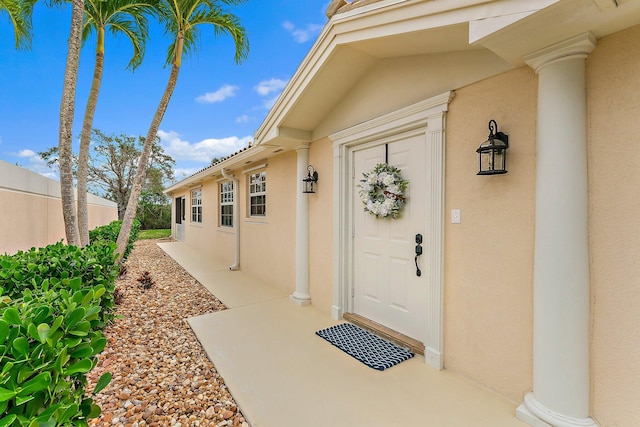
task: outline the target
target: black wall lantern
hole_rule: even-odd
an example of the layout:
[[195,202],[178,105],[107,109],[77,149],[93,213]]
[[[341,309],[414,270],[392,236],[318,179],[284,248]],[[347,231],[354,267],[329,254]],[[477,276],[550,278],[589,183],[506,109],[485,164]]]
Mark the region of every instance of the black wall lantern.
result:
[[312,165],[309,165],[307,169],[309,174],[303,179],[303,193],[315,193],[315,189],[318,178],[318,174]]
[[479,171],[477,175],[490,175],[507,173],[506,166],[506,152],[509,146],[508,139],[508,135],[498,131],[498,127],[495,120],[490,120],[488,126],[490,133],[487,140],[481,144],[477,151],[479,159]]

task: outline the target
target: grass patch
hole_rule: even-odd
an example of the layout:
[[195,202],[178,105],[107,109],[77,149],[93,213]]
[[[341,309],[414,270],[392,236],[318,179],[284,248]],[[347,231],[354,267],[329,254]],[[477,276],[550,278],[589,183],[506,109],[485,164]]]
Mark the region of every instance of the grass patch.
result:
[[155,229],[153,230],[140,230],[139,234],[138,239],[154,239],[165,238],[170,237],[171,233],[171,229]]

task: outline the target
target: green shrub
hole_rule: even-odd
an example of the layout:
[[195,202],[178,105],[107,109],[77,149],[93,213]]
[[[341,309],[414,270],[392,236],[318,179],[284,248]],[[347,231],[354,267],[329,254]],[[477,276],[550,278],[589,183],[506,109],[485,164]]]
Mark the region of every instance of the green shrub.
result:
[[[87,426],[87,419],[99,416],[100,409],[86,393],[87,374],[96,364],[98,355],[107,343],[101,331],[114,317],[114,300],[115,282],[118,271],[115,240],[121,225],[112,223],[98,232],[98,236],[88,247],[80,248],[59,243],[13,255],[0,255],[0,427]],[[107,373],[99,379],[94,394],[109,383],[111,375]],[[133,243],[139,230],[139,224],[132,229]]]
[[[86,375],[97,363],[96,357],[105,347],[107,342],[100,331],[101,298],[106,294],[106,288],[102,285],[84,287],[80,278],[53,279],[38,282],[35,290],[24,288],[22,297],[15,299],[8,296],[4,289],[0,288],[0,404],[0,426],[86,426],[88,418],[98,417],[100,409],[84,391],[87,384]],[[105,374],[96,386],[95,393],[108,384],[111,374]]]
[[62,242],[39,249],[33,248],[26,252],[19,252],[12,256],[0,255],[0,288],[4,289],[4,294],[12,299],[20,298],[27,288],[37,293],[40,284],[47,280],[51,289],[55,290],[67,288],[63,281],[73,278],[79,278],[85,287],[103,286],[106,291],[101,301],[100,327],[104,327],[113,317],[114,304],[113,295],[118,268],[116,264],[115,244],[104,241],[97,241],[83,249],[73,246],[66,246]]
[[[91,243],[102,241],[116,242],[121,229],[122,221],[116,220],[107,225],[99,227],[89,231],[89,235]],[[141,226],[140,222],[136,219],[135,219],[132,226],[128,244],[123,255],[123,261],[125,260],[133,249],[135,242],[138,238]]]

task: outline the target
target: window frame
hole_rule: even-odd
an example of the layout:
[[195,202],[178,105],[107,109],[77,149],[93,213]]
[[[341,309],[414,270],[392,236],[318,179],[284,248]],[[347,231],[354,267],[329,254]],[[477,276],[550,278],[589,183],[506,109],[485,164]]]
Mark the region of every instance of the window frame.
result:
[[256,218],[265,218],[267,214],[267,189],[266,170],[259,170],[249,174],[247,179],[248,187],[248,196],[247,213],[249,217]]
[[[235,197],[234,190],[234,182],[231,180],[219,183],[219,227],[232,228],[234,227],[234,201]],[[231,188],[224,188],[229,187]]]
[[[202,193],[202,188],[197,188],[190,191],[191,209],[191,223],[196,224],[203,224],[203,216]],[[194,193],[198,193],[198,195],[194,197]]]

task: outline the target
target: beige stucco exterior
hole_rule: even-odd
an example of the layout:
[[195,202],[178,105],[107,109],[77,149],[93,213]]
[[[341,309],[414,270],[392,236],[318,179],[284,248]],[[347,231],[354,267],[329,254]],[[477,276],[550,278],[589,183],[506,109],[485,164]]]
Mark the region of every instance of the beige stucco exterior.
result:
[[[531,375],[533,239],[535,196],[535,147],[536,75],[526,66],[457,90],[447,115],[445,213],[458,208],[461,212],[461,224],[445,222],[445,367],[466,376],[516,401],[531,388]],[[500,129],[508,134],[512,142],[508,154],[508,173],[503,176],[477,177],[477,156],[473,155],[475,150],[489,135],[487,124],[490,119],[495,119]]]
[[640,114],[640,25],[602,39],[587,62],[589,120],[591,125],[589,135],[589,224],[592,326],[591,347],[591,394],[594,416],[605,426],[632,426],[640,423],[640,327],[640,262],[637,255],[640,243],[640,159],[638,118]]
[[[65,239],[65,234],[60,195],[60,184],[56,181],[19,167],[0,161],[0,216],[3,220],[0,226],[0,253],[7,253],[11,254],[21,250],[27,250],[33,247],[42,247]],[[117,207],[115,203],[99,197],[89,194],[88,198],[89,224],[90,229],[106,224],[117,219]]]
[[[187,193],[184,188],[202,184],[206,223],[199,227],[187,225],[186,242],[232,264],[235,230],[217,228],[218,182],[223,167],[239,179],[241,269],[290,293],[296,289],[296,184],[302,177],[296,167],[296,147],[309,146],[309,161],[319,173],[318,191],[308,197],[309,241],[309,290],[312,304],[324,312],[335,314],[336,278],[336,219],[348,211],[336,205],[336,167],[340,153],[330,136],[449,91],[454,95],[448,107],[444,132],[443,353],[444,367],[517,403],[534,388],[534,315],[536,216],[537,141],[539,76],[521,57],[547,45],[536,45],[525,22],[523,31],[498,35],[485,41],[494,51],[478,46],[438,51],[393,55],[390,39],[381,37],[379,52],[375,48],[375,37],[335,47],[331,55],[322,50],[334,34],[326,30],[258,132],[256,145],[169,189],[173,197]],[[588,124],[588,236],[591,301],[590,362],[590,417],[601,426],[640,426],[640,309],[640,263],[636,254],[640,243],[640,160],[638,118],[640,114],[640,25],[615,32],[609,26],[596,28],[598,43],[586,61]],[[507,175],[478,177],[476,148],[488,137],[488,120],[495,119],[501,131],[510,135]],[[263,219],[247,218],[247,169],[266,163],[267,179],[267,216]],[[554,10],[565,12],[580,2],[561,0],[556,9],[548,8],[538,24],[553,22]],[[612,6],[603,0],[588,7],[610,12]],[[461,211],[461,223],[453,224],[449,216],[453,209]],[[452,25],[447,34],[456,38],[464,28]],[[350,15],[334,23],[335,28],[352,23]],[[558,27],[559,38],[572,31],[572,26]],[[527,47],[517,54],[513,42]],[[351,67],[358,79],[343,73]],[[333,60],[329,71],[320,67]],[[620,18],[620,28],[630,24]],[[339,74],[344,80],[331,80]],[[431,2],[438,7],[445,2]]]

